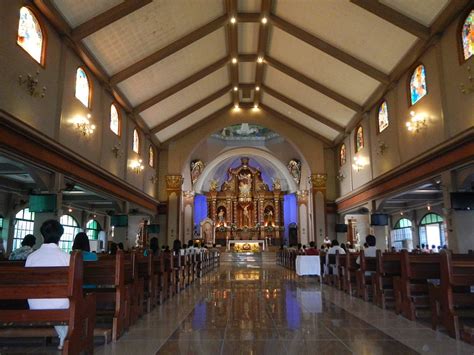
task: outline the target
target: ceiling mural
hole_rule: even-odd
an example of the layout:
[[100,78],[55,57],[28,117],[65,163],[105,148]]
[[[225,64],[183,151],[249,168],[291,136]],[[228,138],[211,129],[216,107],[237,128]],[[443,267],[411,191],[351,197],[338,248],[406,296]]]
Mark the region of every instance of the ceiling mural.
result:
[[279,137],[279,135],[273,131],[265,127],[258,125],[246,123],[242,123],[240,124],[226,127],[212,135],[213,138],[217,138],[223,140],[229,141],[235,140],[239,141],[244,140],[251,140],[264,141],[270,139]]

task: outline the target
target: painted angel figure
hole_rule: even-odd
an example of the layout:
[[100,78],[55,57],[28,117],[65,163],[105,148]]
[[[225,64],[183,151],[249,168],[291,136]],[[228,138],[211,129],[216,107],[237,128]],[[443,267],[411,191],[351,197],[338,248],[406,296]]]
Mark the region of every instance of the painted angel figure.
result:
[[281,183],[279,178],[273,178],[273,189],[276,190],[281,190]]
[[299,185],[301,177],[301,163],[299,160],[293,159],[289,161],[288,165],[288,169],[295,182]]

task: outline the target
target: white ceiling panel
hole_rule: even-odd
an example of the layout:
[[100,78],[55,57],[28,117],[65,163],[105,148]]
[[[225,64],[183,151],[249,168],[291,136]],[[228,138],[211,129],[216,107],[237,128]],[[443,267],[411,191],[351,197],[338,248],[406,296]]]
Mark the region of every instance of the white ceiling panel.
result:
[[113,74],[142,59],[220,16],[224,14],[223,2],[218,0],[202,0],[198,1],[190,0],[155,0],[154,2],[113,23],[83,40],[86,45],[105,68],[109,74]]
[[319,114],[343,126],[349,123],[355,112],[330,98],[316,91],[285,74],[271,67],[268,67],[266,73],[265,85],[279,92],[289,98],[297,102]]
[[238,5],[237,3],[238,8],[238,12],[249,12],[253,13],[260,12],[261,10],[261,0],[238,0]]
[[52,0],[57,9],[60,11],[67,21],[73,28],[102,13],[119,4],[124,0],[99,0],[101,1],[93,0]]
[[269,51],[269,55],[272,57],[336,92],[362,105],[378,87],[380,83],[350,66],[345,64],[317,49],[277,28],[273,28]]
[[448,4],[450,0],[420,0],[416,1],[412,0],[379,0],[381,3],[386,5],[401,13],[426,26],[430,26],[440,13]]
[[390,73],[415,42],[417,38],[411,34],[395,26],[346,0],[325,0],[311,1],[277,0],[276,14],[312,34],[324,40],[386,73]]
[[221,97],[189,115],[179,121],[159,132],[156,135],[160,142],[162,142],[172,137],[212,114],[221,109],[232,102],[232,96],[229,94]]
[[229,84],[228,67],[223,67],[223,68],[193,84],[155,105],[141,113],[141,115],[150,128],[167,120],[173,116],[203,99]]
[[225,30],[222,28],[190,45],[150,67],[136,74],[118,85],[122,92],[126,95],[133,106],[136,106],[149,98],[161,92],[211,64],[226,56],[225,35]]
[[253,54],[257,53],[258,48],[259,32],[259,23],[238,23],[238,52],[241,54]]
[[262,103],[289,118],[311,130],[331,140],[335,139],[339,133],[335,130],[323,124],[301,112],[272,96],[267,93],[263,93],[262,98]]
[[256,72],[256,65],[258,64],[251,62],[242,62],[244,63],[239,63],[239,82],[242,83],[253,83],[255,82]]

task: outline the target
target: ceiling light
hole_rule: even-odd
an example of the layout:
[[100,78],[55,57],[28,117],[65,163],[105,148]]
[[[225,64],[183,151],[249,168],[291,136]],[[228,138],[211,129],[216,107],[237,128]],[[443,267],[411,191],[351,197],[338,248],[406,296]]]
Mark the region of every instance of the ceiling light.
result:
[[239,109],[239,105],[237,104],[235,104],[234,107],[234,109]]
[[255,109],[258,109],[259,107],[258,103],[257,105],[256,103],[254,106]]
[[264,59],[263,57],[258,57],[257,61],[259,64],[263,63]]
[[261,20],[262,24],[266,24],[267,22],[267,18],[265,17],[264,16]]
[[232,63],[235,64],[237,63],[237,58],[233,57],[235,58],[232,58]]
[[234,86],[233,90],[236,91],[238,91],[238,87],[236,86]]
[[68,210],[69,214],[70,213],[73,211],[70,207]]
[[259,85],[258,87],[257,85],[255,88],[256,91],[259,91],[260,89]]
[[234,17],[233,16],[230,20],[231,23],[234,24],[236,23],[236,18]]

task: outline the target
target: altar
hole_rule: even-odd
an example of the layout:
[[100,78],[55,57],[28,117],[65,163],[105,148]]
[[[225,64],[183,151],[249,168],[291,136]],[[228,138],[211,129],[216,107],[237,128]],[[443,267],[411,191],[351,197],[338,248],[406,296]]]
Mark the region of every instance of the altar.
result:
[[[234,240],[231,239],[227,240],[227,245],[226,249],[227,251],[231,251],[232,245],[234,245],[234,251],[237,252],[256,252],[265,251],[266,249],[266,241],[264,240]],[[260,246],[261,244],[261,248],[260,250]]]

